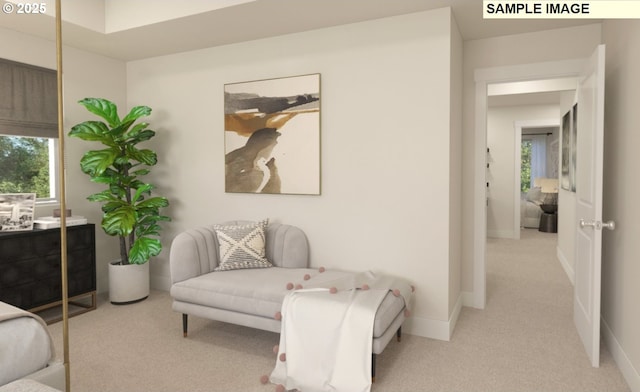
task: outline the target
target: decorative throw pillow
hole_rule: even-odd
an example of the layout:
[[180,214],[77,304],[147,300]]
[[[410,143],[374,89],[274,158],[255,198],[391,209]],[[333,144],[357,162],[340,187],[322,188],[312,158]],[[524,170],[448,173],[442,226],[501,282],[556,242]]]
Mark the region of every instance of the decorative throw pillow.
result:
[[255,268],[266,268],[274,266],[266,259],[265,240],[265,230],[269,220],[266,219],[259,222],[243,225],[214,225],[219,244],[219,264],[214,271],[220,271]]
[[541,187],[532,187],[529,191],[526,196],[527,200],[539,205],[543,203],[545,196],[546,195],[541,192]]

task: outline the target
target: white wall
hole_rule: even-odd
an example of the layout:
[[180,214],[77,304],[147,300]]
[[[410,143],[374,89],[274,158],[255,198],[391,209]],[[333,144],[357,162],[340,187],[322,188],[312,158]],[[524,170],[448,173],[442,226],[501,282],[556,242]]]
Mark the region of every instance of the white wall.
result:
[[558,105],[533,105],[531,106],[514,106],[492,107],[487,111],[487,146],[490,150],[490,166],[487,172],[487,180],[490,184],[488,195],[489,201],[487,211],[487,236],[499,238],[519,238],[520,227],[515,227],[515,214],[520,214],[520,205],[515,205],[516,191],[520,185],[516,181],[516,136],[515,123],[519,121],[548,120],[558,120],[560,111]]
[[[125,105],[126,79],[126,68],[123,62],[96,55],[65,46],[63,50],[64,120],[65,135],[70,130],[71,126],[94,117],[76,102],[87,96],[96,96],[108,98],[121,105]],[[118,257],[117,240],[104,234],[100,227],[101,213],[99,204],[87,202],[86,197],[92,193],[102,190],[102,188],[90,182],[88,177],[80,171],[79,162],[84,152],[91,148],[88,144],[79,140],[66,137],[65,142],[67,166],[66,183],[67,207],[72,209],[74,215],[86,216],[91,223],[96,223],[97,283],[99,293],[108,290],[107,273],[107,263]],[[56,55],[54,42],[5,29],[0,29],[0,57],[56,70]],[[53,205],[37,208],[36,216],[52,216]]]
[[449,308],[448,306],[451,333],[462,305],[461,287],[462,221],[461,211],[462,189],[462,92],[463,42],[455,20],[452,18],[451,31],[451,72],[450,95],[451,104],[450,119],[450,146],[449,169],[449,193],[450,197],[449,220],[450,224],[449,237]]
[[603,230],[602,287],[602,331],[608,347],[633,391],[640,392],[640,313],[637,308],[640,295],[640,240],[640,206],[637,199],[640,193],[638,149],[640,145],[640,133],[637,128],[640,123],[640,110],[638,110],[640,78],[638,71],[640,64],[640,20],[617,20],[603,22],[603,41],[606,45],[606,76],[604,162],[604,190],[603,219],[616,221],[616,231]]
[[[576,234],[575,225],[577,221],[576,216],[576,193],[569,190],[564,189],[560,185],[558,195],[558,206],[559,211],[558,218],[558,235],[557,256],[561,263],[571,282],[574,283],[575,273],[576,241]],[[572,108],[577,98],[575,90],[574,92],[566,92],[562,94],[560,109],[561,116]],[[562,146],[562,131],[560,137],[560,146]]]
[[[168,213],[174,219],[164,232],[165,251],[151,264],[155,287],[168,287],[168,246],[175,235],[185,229],[232,219],[260,219],[264,217],[301,227],[310,239],[312,265],[353,270],[370,270],[402,276],[412,281],[417,289],[410,333],[434,336],[431,328],[448,327],[450,207],[450,135],[451,21],[449,8],[407,15],[131,62],[127,64],[127,97],[129,105],[146,104],[154,109],[150,122],[159,133],[151,146],[159,151],[160,162],[152,178],[158,185],[158,192],[167,196],[172,203]],[[223,85],[228,83],[305,74],[321,73],[321,140],[322,196],[225,194],[224,187]]]
[[468,41],[464,42],[464,89],[463,112],[463,215],[463,259],[462,291],[473,292],[474,264],[474,250],[473,243],[475,223],[473,213],[474,197],[474,157],[475,137],[474,133],[475,109],[475,88],[474,73],[476,69],[551,61],[586,58],[600,42],[601,24],[592,24],[578,27]]

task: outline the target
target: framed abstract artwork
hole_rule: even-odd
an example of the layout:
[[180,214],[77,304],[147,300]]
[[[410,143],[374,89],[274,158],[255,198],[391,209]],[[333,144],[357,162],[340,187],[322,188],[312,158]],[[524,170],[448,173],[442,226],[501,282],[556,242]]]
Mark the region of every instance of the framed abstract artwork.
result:
[[0,232],[19,231],[27,231],[33,229],[36,193],[10,193],[8,194],[0,194]]
[[225,84],[224,89],[225,157],[225,192],[230,193],[255,193],[320,195],[320,73],[298,76]]
[[564,114],[562,118],[561,141],[561,185],[562,189],[570,191],[571,189],[570,170],[571,148],[571,111],[569,111]]

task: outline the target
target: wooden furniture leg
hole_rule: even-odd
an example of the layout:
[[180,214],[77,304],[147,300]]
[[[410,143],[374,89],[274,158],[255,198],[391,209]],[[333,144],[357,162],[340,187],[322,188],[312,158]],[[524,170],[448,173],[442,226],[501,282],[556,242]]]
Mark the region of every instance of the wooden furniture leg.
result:
[[402,327],[400,326],[397,331],[396,335],[397,337],[397,341],[400,342],[401,342],[402,332]]
[[372,383],[375,383],[376,367],[376,354],[374,353],[372,353],[371,370],[371,375],[372,373],[371,380],[372,378]]
[[187,337],[187,333],[188,327],[187,329],[188,323],[188,315],[186,314],[182,314],[183,333],[183,337]]

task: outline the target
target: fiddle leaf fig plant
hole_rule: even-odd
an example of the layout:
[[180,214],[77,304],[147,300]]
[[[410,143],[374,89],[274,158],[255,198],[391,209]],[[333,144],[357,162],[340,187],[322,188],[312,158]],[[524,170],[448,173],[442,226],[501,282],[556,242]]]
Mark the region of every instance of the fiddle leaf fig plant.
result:
[[136,106],[121,120],[118,114],[117,107],[112,101],[100,98],[85,98],[78,102],[89,111],[105,121],[86,121],[72,127],[69,136],[92,142],[99,142],[107,148],[88,151],[81,159],[80,164],[81,170],[89,176],[92,182],[104,184],[107,189],[89,196],[88,200],[102,203],[103,218],[101,225],[106,234],[119,237],[121,264],[144,264],[152,257],[158,255],[163,248],[159,238],[161,229],[159,222],[171,219],[161,214],[160,209],[170,204],[165,197],[151,196],[154,185],[144,182],[141,178],[150,173],[150,167],[157,164],[157,154],[152,150],[139,148],[138,144],[152,138],[156,133],[148,128],[149,123],[136,121],[150,114],[152,109],[146,106]]

